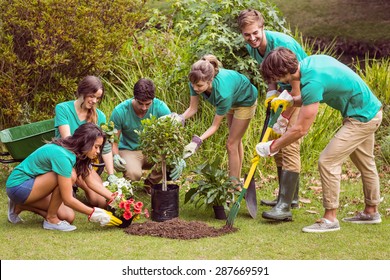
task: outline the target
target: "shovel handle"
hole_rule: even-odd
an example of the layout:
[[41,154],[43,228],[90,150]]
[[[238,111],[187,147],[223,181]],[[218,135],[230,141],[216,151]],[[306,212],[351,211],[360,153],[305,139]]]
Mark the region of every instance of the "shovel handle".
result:
[[[276,122],[283,110],[283,106],[279,106],[279,107],[276,112],[271,111],[273,112],[270,113],[271,117],[269,121],[266,129],[263,136],[262,137],[261,142],[267,142],[269,138],[273,126]],[[249,186],[251,180],[256,170],[257,165],[260,159],[260,156],[258,156],[255,150],[255,155],[253,159],[252,160],[252,164],[247,177],[244,183],[243,189],[247,189]],[[267,115],[268,113],[268,107],[267,109]]]

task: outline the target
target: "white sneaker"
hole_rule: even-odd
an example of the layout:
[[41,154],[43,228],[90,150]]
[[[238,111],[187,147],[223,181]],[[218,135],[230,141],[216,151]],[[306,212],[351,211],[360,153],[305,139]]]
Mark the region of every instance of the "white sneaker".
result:
[[46,220],[44,220],[43,224],[43,228],[49,230],[69,231],[73,231],[73,230],[77,229],[77,227],[73,225],[71,225],[66,221],[65,220],[61,221],[56,224],[53,224],[49,222]]
[[15,211],[15,207],[16,205],[13,201],[8,198],[8,221],[14,224],[20,223],[24,221],[13,211]]

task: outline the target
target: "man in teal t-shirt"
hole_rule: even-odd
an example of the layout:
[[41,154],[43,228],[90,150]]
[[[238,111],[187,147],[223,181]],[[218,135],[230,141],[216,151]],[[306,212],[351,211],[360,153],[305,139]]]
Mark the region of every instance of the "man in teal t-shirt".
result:
[[[119,144],[113,142],[114,166],[117,171],[123,172],[126,178],[137,181],[141,179],[143,169],[149,169],[153,166],[139,149],[139,140],[138,135],[134,132],[141,129],[141,121],[148,118],[152,115],[158,118],[170,114],[171,112],[167,105],[162,101],[155,97],[155,87],[152,81],[147,79],[140,79],[134,86],[134,97],[124,101],[115,107],[111,115],[110,121],[113,121],[118,132]],[[145,190],[150,194],[150,185],[157,184],[161,180],[162,176],[161,172],[153,170],[149,176],[145,181]]]
[[[264,30],[264,19],[260,12],[253,9],[248,9],[240,12],[238,19],[238,24],[244,39],[246,43],[246,47],[251,57],[255,59],[260,66],[264,59],[274,48],[283,47],[290,49],[296,56],[299,62],[308,56],[302,47],[293,37],[279,32]],[[301,141],[299,140],[283,148],[280,153],[274,156],[278,172],[279,182],[279,193],[293,192],[292,201],[281,201],[279,194],[277,199],[271,200],[261,200],[261,204],[270,206],[274,206],[271,210],[261,213],[264,218],[283,221],[292,219],[292,214],[290,211],[290,205],[295,208],[299,206],[299,200],[298,196],[299,190],[299,176],[301,168],[300,151],[300,145]],[[300,94],[299,83],[285,83],[272,81],[268,83],[265,105],[268,107],[268,102],[277,96],[281,91],[286,90],[290,91],[293,96]],[[299,108],[289,108],[279,117],[277,122],[273,128],[276,133],[281,134],[295,124],[299,112]]]
[[301,96],[293,97],[286,91],[270,102],[274,108],[280,105],[287,106],[300,106],[301,108],[296,124],[279,139],[257,144],[256,149],[260,156],[269,156],[275,154],[283,147],[307,134],[317,115],[320,103],[325,103],[340,112],[343,118],[343,125],[322,152],[319,159],[318,164],[323,190],[323,205],[325,209],[324,217],[314,224],[303,228],[303,232],[325,232],[339,230],[340,226],[336,217],[339,204],[340,185],[342,164],[349,156],[362,175],[363,188],[365,199],[365,209],[353,217],[342,219],[347,222],[373,224],[381,222],[378,206],[380,202],[380,194],[379,179],[374,157],[375,132],[381,124],[382,118],[382,104],[362,79],[348,67],[330,56],[322,55],[315,55],[307,57],[299,63],[294,53],[285,48],[277,48],[269,54],[263,63],[261,68],[264,79],[268,81],[277,81],[288,82],[292,80],[299,80],[301,85]]

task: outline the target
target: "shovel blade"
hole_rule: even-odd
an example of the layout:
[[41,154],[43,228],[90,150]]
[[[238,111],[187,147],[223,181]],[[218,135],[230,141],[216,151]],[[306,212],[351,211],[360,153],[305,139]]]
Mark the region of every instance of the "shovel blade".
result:
[[[256,218],[257,212],[257,203],[256,190],[255,181],[253,177],[252,177],[246,192],[245,197],[246,205],[249,213],[252,218]],[[245,178],[247,177],[246,175]]]

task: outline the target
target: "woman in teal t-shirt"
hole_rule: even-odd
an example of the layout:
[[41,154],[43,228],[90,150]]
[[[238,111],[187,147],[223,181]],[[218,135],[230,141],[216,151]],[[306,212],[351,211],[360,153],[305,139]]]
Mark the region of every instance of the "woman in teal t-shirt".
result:
[[[77,128],[84,123],[89,122],[99,125],[102,123],[106,123],[106,117],[104,113],[95,106],[102,100],[104,93],[104,88],[100,78],[93,76],[87,76],[79,82],[77,92],[77,100],[67,101],[56,105],[55,110],[55,136],[63,138],[72,135]],[[81,178],[78,178],[76,185],[84,190],[87,200],[92,206],[105,207],[105,199],[92,190]],[[114,174],[113,157],[111,149],[111,145],[107,142],[104,147],[102,152],[102,156],[108,175],[108,180],[111,182],[117,179]],[[96,180],[102,180],[94,169],[92,173]]]
[[71,231],[77,229],[72,223],[75,217],[73,210],[86,214],[91,222],[97,222],[104,226],[112,222],[119,222],[110,213],[100,208],[95,207],[91,208],[73,197],[72,186],[78,176],[83,178],[93,190],[106,199],[112,198],[114,194],[105,188],[101,188],[99,183],[93,178],[90,166],[92,160],[98,156],[105,141],[105,135],[99,127],[91,123],[86,123],[79,127],[71,137],[56,139],[33,152],[12,171],[6,182],[6,191],[9,199],[8,220],[12,223],[17,223],[22,221],[19,215],[22,211],[27,210],[40,214],[44,217],[43,228],[48,230]]
[[186,119],[190,118],[197,112],[199,103],[199,96],[203,96],[204,99],[216,108],[216,112],[211,126],[200,136],[193,136],[192,142],[185,147],[185,151],[184,158],[191,156],[199,147],[202,141],[214,134],[219,128],[224,117],[226,116],[229,129],[229,134],[226,145],[228,154],[229,166],[229,175],[239,179],[241,175],[241,171],[244,153],[243,148],[242,139],[249,125],[251,119],[254,117],[257,104],[257,89],[252,85],[247,77],[235,71],[219,68],[223,66],[214,55],[206,55],[200,60],[193,64],[189,74],[191,99],[189,108],[181,115]]

